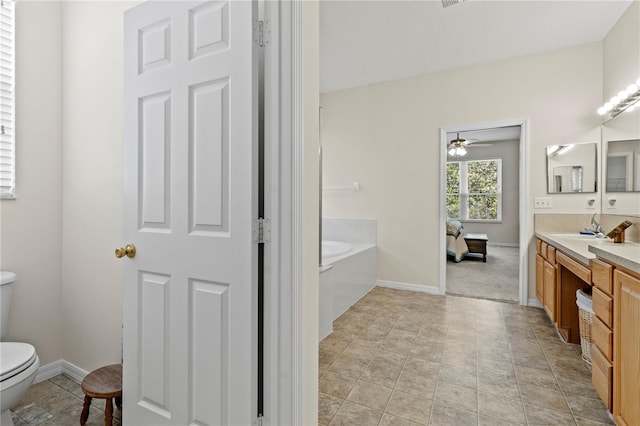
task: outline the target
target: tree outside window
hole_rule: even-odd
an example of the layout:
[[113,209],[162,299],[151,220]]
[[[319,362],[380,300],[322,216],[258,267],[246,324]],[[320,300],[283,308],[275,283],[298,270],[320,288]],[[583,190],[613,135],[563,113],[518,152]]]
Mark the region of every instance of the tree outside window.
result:
[[448,162],[446,168],[446,199],[447,217],[467,221],[501,221],[501,159],[489,159],[487,160],[476,160]]

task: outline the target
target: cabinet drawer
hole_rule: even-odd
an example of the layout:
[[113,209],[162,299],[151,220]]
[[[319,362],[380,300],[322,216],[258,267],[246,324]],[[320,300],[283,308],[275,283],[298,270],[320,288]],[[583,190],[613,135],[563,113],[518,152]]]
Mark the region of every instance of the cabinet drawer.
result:
[[591,283],[591,270],[587,267],[578,262],[564,254],[564,253],[560,251],[556,253],[556,260],[559,265],[561,265],[570,271],[583,281],[586,283]]
[[600,351],[606,358],[609,362],[613,362],[612,354],[613,356],[613,334],[612,330],[603,323],[598,317],[594,316],[591,329],[592,333],[592,338],[593,344],[597,346]]
[[600,319],[606,325],[610,328],[613,328],[613,302],[612,298],[607,295],[596,287],[594,287],[592,292],[593,308],[594,312]]
[[592,347],[592,382],[595,389],[609,411],[611,411],[612,405],[612,366],[600,352],[596,347]]
[[544,258],[546,259],[547,257],[547,253],[548,245],[546,242],[542,241],[541,244],[541,248],[540,252],[543,257]]
[[536,239],[536,250],[538,254],[541,254],[541,250],[542,240],[538,239]]
[[547,259],[551,264],[555,265],[556,263],[556,248],[550,245],[547,248]]
[[613,295],[613,266],[593,258],[591,265],[592,275],[592,281],[595,286],[607,294],[611,296]]

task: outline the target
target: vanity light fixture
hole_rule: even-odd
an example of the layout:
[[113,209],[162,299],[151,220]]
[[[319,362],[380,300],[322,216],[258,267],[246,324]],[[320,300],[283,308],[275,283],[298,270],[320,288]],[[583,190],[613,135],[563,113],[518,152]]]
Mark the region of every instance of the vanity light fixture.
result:
[[625,89],[620,91],[601,107],[596,111],[600,116],[609,113],[612,118],[626,110],[631,110],[635,109],[640,101],[640,77],[636,82],[631,84]]

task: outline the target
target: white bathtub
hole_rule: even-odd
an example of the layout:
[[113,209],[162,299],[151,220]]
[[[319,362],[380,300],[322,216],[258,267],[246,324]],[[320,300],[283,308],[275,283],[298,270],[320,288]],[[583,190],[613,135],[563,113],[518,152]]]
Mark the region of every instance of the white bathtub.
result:
[[375,286],[376,280],[376,245],[365,243],[349,243],[334,241],[322,241],[322,252],[323,264],[321,268],[320,283],[320,321],[319,336],[321,340],[332,331],[332,323],[337,318]]
[[350,252],[352,248],[351,244],[345,242],[331,241],[322,241],[322,253],[323,265],[330,259]]

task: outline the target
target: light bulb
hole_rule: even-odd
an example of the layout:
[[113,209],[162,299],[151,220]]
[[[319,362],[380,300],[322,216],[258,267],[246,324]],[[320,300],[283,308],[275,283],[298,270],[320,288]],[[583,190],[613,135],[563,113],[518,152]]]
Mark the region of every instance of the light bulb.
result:
[[621,90],[617,95],[620,100],[621,101],[625,100],[629,95],[629,93],[625,90]]
[[637,92],[639,88],[637,84],[633,83],[632,84],[628,86],[626,90],[629,94],[633,94]]
[[459,147],[457,150],[457,154],[461,156],[463,156],[467,154],[467,150],[463,147]]
[[614,106],[610,103],[612,102],[608,102],[604,104],[604,107],[606,112],[610,111],[613,107]]
[[456,150],[455,148],[451,148],[448,152],[448,153],[450,156],[454,156],[456,154]]
[[597,112],[599,115],[603,115],[606,114],[607,111],[606,110],[604,107],[599,107],[601,108],[598,108]]
[[615,96],[611,98],[610,103],[612,106],[613,107],[617,106],[621,101],[621,99],[617,96]]

